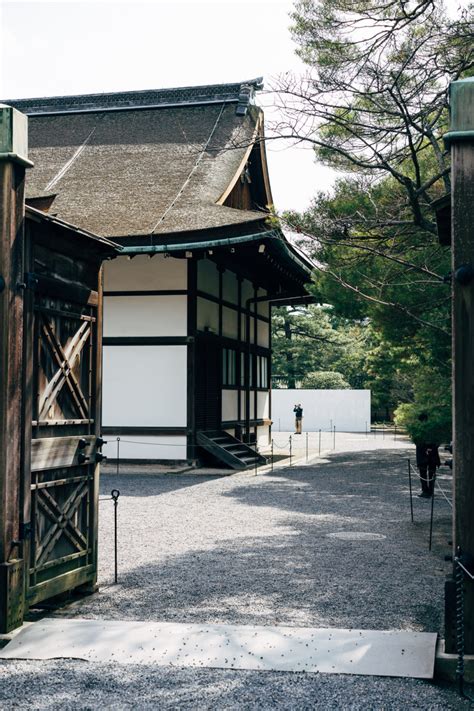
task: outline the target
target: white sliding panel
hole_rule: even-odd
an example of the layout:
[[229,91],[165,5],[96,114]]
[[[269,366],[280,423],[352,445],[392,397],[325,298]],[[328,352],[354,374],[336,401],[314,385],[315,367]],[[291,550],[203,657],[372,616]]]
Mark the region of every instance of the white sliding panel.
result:
[[198,297],[197,302],[197,329],[200,331],[208,331],[217,334],[219,330],[219,308],[217,303],[204,298]]
[[187,346],[105,346],[103,358],[103,426],[137,427],[141,426],[168,427],[185,427],[187,408]]
[[104,337],[133,336],[187,336],[187,296],[161,296],[104,296]]
[[239,392],[236,390],[222,390],[222,422],[233,421],[237,420],[238,416],[238,396]]
[[207,259],[202,259],[198,261],[197,270],[197,289],[205,292],[216,297],[219,297],[219,273],[215,263]]
[[238,284],[236,275],[232,271],[226,270],[223,274],[223,299],[234,304],[238,305]]
[[270,348],[270,324],[264,321],[258,320],[257,331],[257,341],[258,345],[266,348]]
[[223,307],[222,320],[222,332],[223,336],[233,339],[238,339],[238,311],[227,307]]
[[265,392],[259,391],[257,394],[257,419],[266,419],[269,417],[270,395],[269,391]]
[[182,290],[187,288],[187,259],[166,258],[162,255],[157,255],[150,259],[147,255],[140,255],[130,259],[123,257],[119,257],[104,264],[104,291]]

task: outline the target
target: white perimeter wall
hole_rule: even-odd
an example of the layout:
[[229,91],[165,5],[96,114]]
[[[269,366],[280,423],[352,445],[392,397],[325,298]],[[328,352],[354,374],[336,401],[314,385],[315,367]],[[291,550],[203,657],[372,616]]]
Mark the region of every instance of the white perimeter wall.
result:
[[295,419],[293,409],[295,404],[301,403],[303,410],[303,430],[309,431],[328,430],[335,425],[337,431],[354,432],[365,432],[366,425],[370,428],[371,395],[370,390],[321,390],[299,389],[272,389],[272,410],[273,432],[282,431],[294,431]]

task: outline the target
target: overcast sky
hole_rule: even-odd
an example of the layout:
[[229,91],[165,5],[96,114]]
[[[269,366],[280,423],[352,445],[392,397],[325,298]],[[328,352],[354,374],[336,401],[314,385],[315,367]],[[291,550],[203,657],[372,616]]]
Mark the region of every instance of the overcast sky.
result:
[[[302,70],[289,31],[292,0],[171,0],[150,0],[138,2],[55,0],[0,0],[0,96],[4,99],[148,89],[216,83],[237,82],[260,76],[267,80],[284,70]],[[277,209],[303,209],[318,190],[329,187],[334,177],[332,171],[315,164],[311,150],[272,145],[267,147],[273,195]],[[451,6],[457,6],[457,0],[451,0]]]

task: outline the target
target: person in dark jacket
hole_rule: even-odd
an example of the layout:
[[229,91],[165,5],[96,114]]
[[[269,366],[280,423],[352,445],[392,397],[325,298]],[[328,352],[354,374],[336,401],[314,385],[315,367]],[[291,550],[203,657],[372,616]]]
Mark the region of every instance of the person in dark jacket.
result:
[[[419,470],[420,481],[422,490],[419,496],[423,498],[429,498],[433,495],[436,471],[436,469],[441,463],[438,450],[438,445],[434,443],[418,442],[416,445],[416,463]],[[417,418],[422,422],[427,420],[428,416],[423,413]]]
[[301,404],[296,404],[293,411],[295,414],[295,434],[302,434],[302,428],[303,408],[302,410]]

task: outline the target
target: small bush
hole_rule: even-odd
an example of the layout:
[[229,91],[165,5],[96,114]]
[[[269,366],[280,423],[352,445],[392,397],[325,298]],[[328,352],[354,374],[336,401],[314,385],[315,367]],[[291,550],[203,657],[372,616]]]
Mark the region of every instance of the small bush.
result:
[[328,371],[313,371],[306,375],[302,383],[302,388],[321,389],[349,389],[350,385],[344,378],[342,374],[338,372]]

